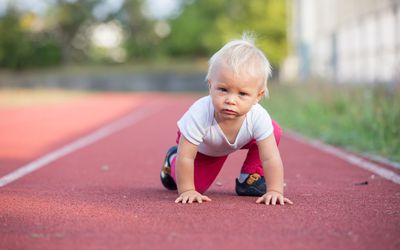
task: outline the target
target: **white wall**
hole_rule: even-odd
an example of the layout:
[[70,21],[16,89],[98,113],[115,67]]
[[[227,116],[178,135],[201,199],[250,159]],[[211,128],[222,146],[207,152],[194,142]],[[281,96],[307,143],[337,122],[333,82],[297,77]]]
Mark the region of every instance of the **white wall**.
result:
[[[309,65],[306,76],[316,76],[325,78],[329,80],[345,83],[349,82],[364,84],[378,83],[398,84],[400,76],[400,0],[292,0],[292,4],[294,16],[291,25],[292,34],[293,53],[290,57],[290,63],[298,62],[300,66],[290,68],[299,70],[298,75],[304,77],[304,65]],[[304,50],[300,51],[303,47],[297,46],[300,44],[306,46],[308,55],[304,56]],[[287,65],[283,65],[284,72]]]

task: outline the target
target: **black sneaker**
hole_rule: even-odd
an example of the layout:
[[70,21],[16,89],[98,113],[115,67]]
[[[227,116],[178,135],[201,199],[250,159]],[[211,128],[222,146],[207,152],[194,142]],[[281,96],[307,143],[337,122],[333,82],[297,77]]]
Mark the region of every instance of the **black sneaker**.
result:
[[238,179],[236,179],[236,185],[235,190],[238,196],[261,196],[265,194],[266,192],[266,187],[265,178],[256,173],[254,173],[249,175],[243,183],[240,183]]
[[165,188],[169,189],[170,190],[177,190],[177,188],[176,184],[174,180],[171,176],[171,164],[170,160],[172,155],[177,154],[177,146],[172,146],[167,152],[166,157],[165,157],[163,166],[161,170],[160,176],[161,182]]

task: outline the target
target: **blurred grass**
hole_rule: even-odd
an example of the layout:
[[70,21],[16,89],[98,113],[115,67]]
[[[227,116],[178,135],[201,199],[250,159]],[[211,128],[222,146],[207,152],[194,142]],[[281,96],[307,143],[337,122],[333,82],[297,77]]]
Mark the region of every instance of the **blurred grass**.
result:
[[75,91],[71,91],[56,89],[13,89],[9,88],[7,89],[0,89],[0,108],[6,108],[23,107],[41,105],[57,104],[81,98],[91,94],[88,92]]
[[301,133],[307,136],[319,139],[327,143],[364,153],[382,156],[396,162],[400,162],[400,87],[389,89],[380,86],[374,87],[319,84],[312,84],[282,85],[270,84],[270,98],[263,101],[263,104],[274,118],[284,127]]

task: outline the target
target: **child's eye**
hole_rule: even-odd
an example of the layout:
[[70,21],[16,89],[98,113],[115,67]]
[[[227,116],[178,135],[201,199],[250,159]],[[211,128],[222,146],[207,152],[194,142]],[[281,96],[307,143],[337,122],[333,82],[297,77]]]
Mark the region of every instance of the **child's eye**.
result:
[[245,92],[239,92],[239,95],[242,96],[247,96],[249,94]]
[[223,92],[226,92],[228,90],[225,88],[220,87],[220,88],[217,89],[221,91]]

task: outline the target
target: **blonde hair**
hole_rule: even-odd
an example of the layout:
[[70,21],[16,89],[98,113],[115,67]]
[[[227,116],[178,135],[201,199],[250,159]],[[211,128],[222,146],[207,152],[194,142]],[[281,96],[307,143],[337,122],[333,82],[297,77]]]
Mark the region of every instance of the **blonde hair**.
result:
[[216,67],[222,63],[231,69],[236,76],[243,73],[251,75],[253,77],[258,77],[263,78],[263,87],[265,92],[265,96],[268,96],[267,82],[272,70],[269,62],[263,52],[254,45],[254,36],[245,32],[241,39],[231,41],[226,44],[209,59],[206,80],[209,81]]

